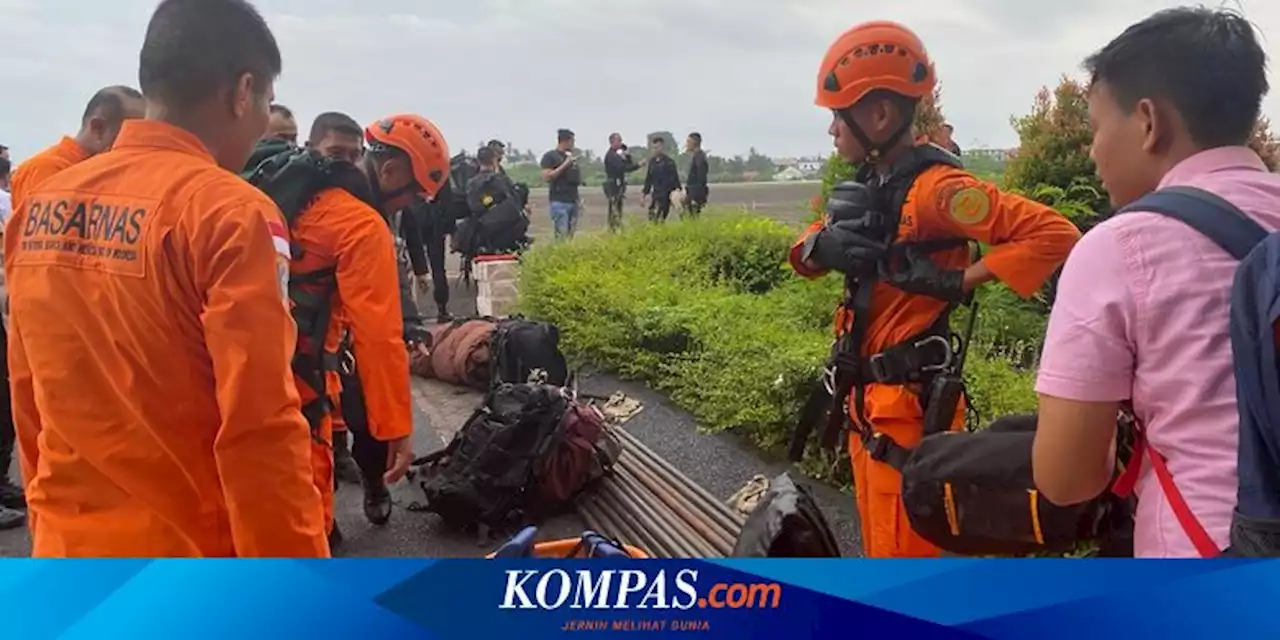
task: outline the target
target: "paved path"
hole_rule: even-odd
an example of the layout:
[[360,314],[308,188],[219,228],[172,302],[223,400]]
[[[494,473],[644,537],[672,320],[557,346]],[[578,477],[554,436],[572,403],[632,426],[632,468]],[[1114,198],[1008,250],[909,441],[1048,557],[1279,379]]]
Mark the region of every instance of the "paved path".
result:
[[[625,425],[630,432],[712,494],[724,500],[757,473],[771,476],[786,469],[785,463],[761,459],[759,453],[730,434],[708,435],[698,433],[691,417],[643,385],[620,381],[608,375],[585,375],[581,384],[584,393],[606,396],[620,390],[644,403],[644,410]],[[481,557],[495,545],[480,545],[475,538],[448,530],[434,515],[408,512],[403,507],[422,498],[421,490],[408,480],[392,488],[397,509],[386,527],[373,527],[364,519],[361,503],[362,493],[358,486],[341,485],[335,499],[336,518],[347,539],[340,555],[354,557]],[[481,394],[430,381],[414,379],[415,450],[420,454],[443,447],[479,403]],[[846,555],[855,554],[859,546],[856,515],[851,498],[829,487],[810,483]],[[29,554],[29,541],[25,530],[0,532],[0,557],[24,557]],[[562,517],[545,524],[542,533],[554,537],[568,537],[582,531],[584,525],[574,517]]]
[[[587,374],[580,379],[583,392],[605,396],[620,390],[644,403],[644,410],[625,427],[661,456],[720,499],[726,499],[756,473],[772,476],[787,469],[785,462],[763,459],[760,453],[731,434],[706,435],[698,432],[693,418],[642,384],[625,382],[604,374]],[[480,545],[474,537],[447,530],[433,515],[407,512],[403,507],[421,499],[421,491],[413,482],[405,481],[392,488],[397,508],[389,525],[375,528],[363,518],[361,490],[356,486],[341,485],[335,499],[335,514],[347,540],[340,554],[355,557],[481,557],[495,545]],[[481,394],[415,378],[413,385],[416,453],[423,454],[444,446],[480,402]],[[852,498],[824,485],[810,484],[846,555],[855,555],[860,546],[857,519]],[[774,185],[713,186],[717,193],[770,194],[777,217],[791,223],[801,219],[804,192],[816,193],[816,185]],[[23,557],[29,554],[29,541],[25,530],[0,532],[0,557]],[[584,526],[573,516],[559,518],[544,525],[543,534],[555,537],[576,535]],[[456,291],[450,309],[456,315],[475,314],[474,292]],[[584,230],[590,232],[603,229],[604,208],[592,212],[590,202]],[[544,237],[550,229],[544,211],[535,217],[534,236]],[[424,307],[430,307],[430,293],[420,296]]]

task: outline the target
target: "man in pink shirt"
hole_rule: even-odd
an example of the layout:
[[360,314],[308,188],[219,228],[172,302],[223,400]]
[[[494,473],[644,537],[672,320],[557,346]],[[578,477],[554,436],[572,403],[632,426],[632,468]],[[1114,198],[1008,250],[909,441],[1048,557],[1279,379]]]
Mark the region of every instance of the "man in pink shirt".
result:
[[[1130,400],[1154,450],[1162,454],[1184,499],[1219,549],[1226,547],[1236,495],[1238,417],[1228,316],[1232,279],[1238,262],[1209,239],[1181,222],[1154,213],[1133,212],[1112,217],[1081,238],[1065,265],[1049,325],[1037,386],[1040,397],[1039,422],[1032,461],[1036,484],[1046,498],[1059,505],[1082,503],[1106,491],[1112,477],[1117,412],[1122,402]],[[1270,173],[1247,144],[1267,90],[1266,57],[1249,22],[1235,13],[1198,8],[1164,10],[1129,28],[1085,63],[1092,76],[1088,107],[1094,131],[1092,155],[1114,206],[1123,206],[1154,190],[1175,185],[1198,187],[1226,199],[1270,231],[1280,227],[1280,175]],[[1135,525],[1135,555],[1142,557],[1196,557],[1200,555],[1176,518],[1150,468],[1144,463],[1137,486],[1138,506]]]

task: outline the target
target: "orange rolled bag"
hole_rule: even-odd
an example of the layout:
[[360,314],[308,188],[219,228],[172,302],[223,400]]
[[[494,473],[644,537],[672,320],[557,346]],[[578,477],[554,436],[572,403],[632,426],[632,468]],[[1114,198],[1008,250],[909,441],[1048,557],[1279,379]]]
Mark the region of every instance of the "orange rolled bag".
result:
[[456,321],[431,328],[430,356],[416,356],[411,363],[411,373],[420,377],[439,380],[452,385],[488,390],[491,378],[491,357],[490,346],[496,325],[492,320],[475,319]]

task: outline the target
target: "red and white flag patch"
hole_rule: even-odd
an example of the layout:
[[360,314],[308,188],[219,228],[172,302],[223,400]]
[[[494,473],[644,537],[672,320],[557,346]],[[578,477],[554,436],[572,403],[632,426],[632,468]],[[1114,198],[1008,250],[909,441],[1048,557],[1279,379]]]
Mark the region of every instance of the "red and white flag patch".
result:
[[277,254],[276,260],[278,282],[282,298],[287,309],[289,305],[288,284],[289,286],[291,252],[290,243],[286,227],[278,221],[268,221],[268,228],[272,237],[273,247]]

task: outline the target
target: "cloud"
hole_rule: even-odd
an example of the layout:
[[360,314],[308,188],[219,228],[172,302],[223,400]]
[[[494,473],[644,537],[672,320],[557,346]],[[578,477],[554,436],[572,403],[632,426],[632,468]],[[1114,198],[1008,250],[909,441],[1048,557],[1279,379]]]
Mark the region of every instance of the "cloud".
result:
[[[944,91],[943,106],[963,146],[1011,146],[1017,143],[1008,119],[1027,110],[1037,89],[1079,69],[1080,61],[1134,21],[1177,3],[1169,0],[1080,0],[1050,3],[1021,0],[898,0],[894,2],[715,0],[471,0],[467,2],[407,0],[258,0],[286,56],[284,73],[276,97],[306,120],[322,111],[342,110],[365,122],[396,111],[416,111],[436,120],[455,149],[496,137],[539,149],[552,146],[557,127],[573,127],[584,146],[604,147],[606,135],[615,130],[634,140],[653,130],[702,131],[710,148],[721,153],[744,153],[751,145],[774,155],[825,153],[829,115],[812,106],[816,69],[826,47],[841,31],[857,21],[876,18],[900,20],[920,32],[937,64]],[[86,100],[101,85],[136,82],[137,53],[154,0],[0,0],[0,81],[6,89],[0,105],[0,140],[22,158],[74,130]],[[1264,33],[1280,33],[1280,2],[1243,0],[1238,4]],[[1264,105],[1268,114],[1280,117],[1280,104],[1274,96]]]

